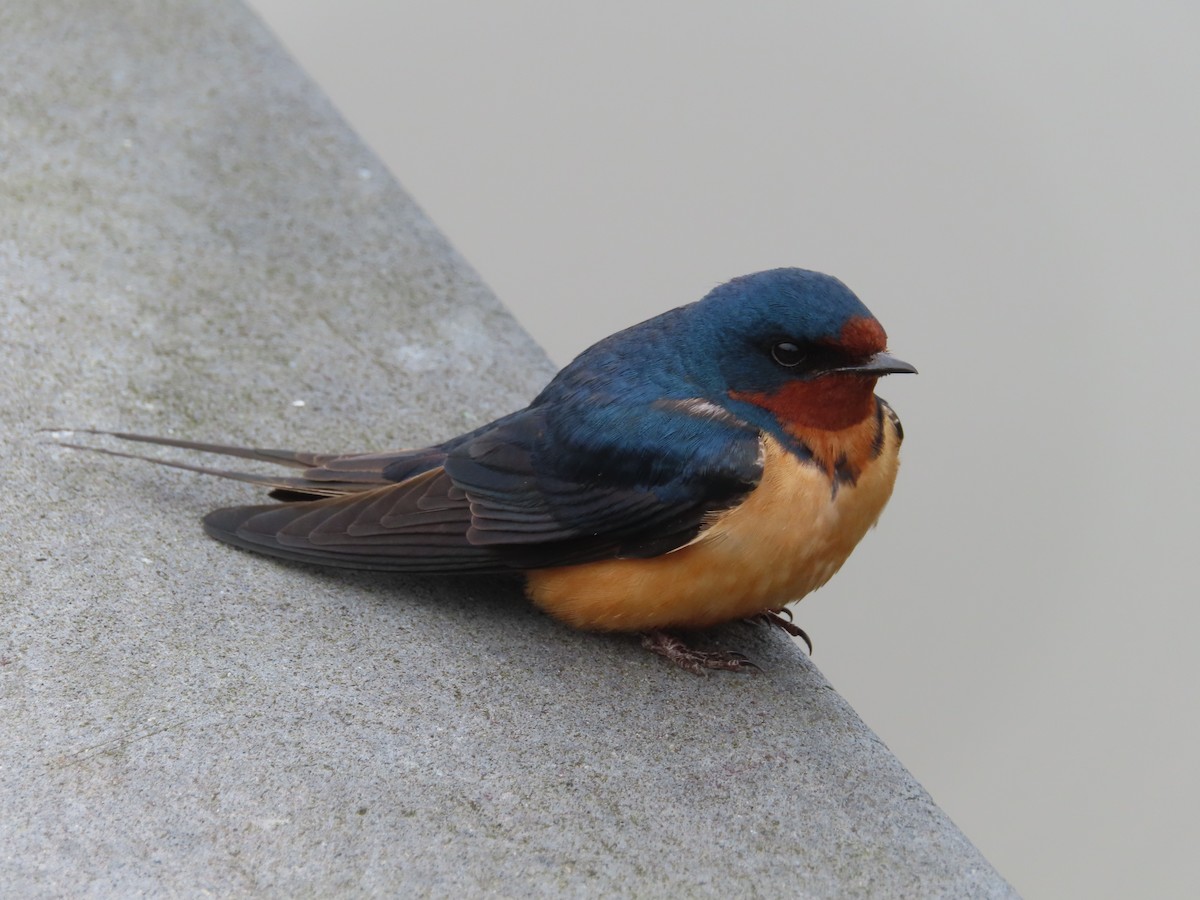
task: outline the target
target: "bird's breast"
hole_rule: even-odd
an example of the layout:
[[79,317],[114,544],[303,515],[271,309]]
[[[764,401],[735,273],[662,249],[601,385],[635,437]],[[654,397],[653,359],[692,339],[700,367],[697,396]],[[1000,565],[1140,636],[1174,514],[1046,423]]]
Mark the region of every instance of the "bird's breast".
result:
[[582,629],[634,631],[668,627],[705,627],[781,607],[823,585],[837,571],[880,514],[892,491],[898,465],[899,435],[890,417],[879,422],[882,433],[854,479],[837,486],[837,474],[787,450],[776,440],[764,434],[764,467],[761,482],[737,507],[719,514],[692,542],[672,552],[649,559],[618,559],[528,572],[527,592],[533,601],[550,614]]

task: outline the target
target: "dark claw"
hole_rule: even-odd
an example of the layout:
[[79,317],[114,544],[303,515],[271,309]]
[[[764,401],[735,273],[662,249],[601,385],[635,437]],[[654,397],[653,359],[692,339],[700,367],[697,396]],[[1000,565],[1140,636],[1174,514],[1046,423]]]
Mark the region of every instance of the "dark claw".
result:
[[[781,628],[789,634],[802,640],[807,647],[810,657],[813,651],[813,644],[806,632],[792,621],[792,615],[790,609],[784,608],[780,610],[765,611],[756,617],[758,621]],[[781,613],[787,614],[786,620]]]

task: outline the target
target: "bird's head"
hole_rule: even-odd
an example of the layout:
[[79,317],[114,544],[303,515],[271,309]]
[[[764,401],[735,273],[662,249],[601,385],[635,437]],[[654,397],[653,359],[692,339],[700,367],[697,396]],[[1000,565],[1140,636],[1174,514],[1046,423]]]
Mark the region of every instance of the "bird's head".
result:
[[704,387],[710,398],[752,420],[761,420],[765,411],[783,428],[834,431],[853,426],[875,413],[873,393],[878,377],[892,373],[916,373],[914,367],[887,354],[887,333],[865,306],[839,279],[798,268],[783,268],[742,276],[718,287],[687,309],[689,348],[683,352],[693,380]]

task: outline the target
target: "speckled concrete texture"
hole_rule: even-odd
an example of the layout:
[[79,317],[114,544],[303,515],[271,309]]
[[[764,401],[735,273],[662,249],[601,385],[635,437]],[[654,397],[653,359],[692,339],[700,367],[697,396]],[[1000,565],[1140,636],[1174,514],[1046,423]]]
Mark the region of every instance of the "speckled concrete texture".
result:
[[87,426],[318,450],[380,449],[442,438],[525,403],[551,373],[546,358],[249,13],[235,2],[15,2],[0,8],[0,322],[0,434],[7,496],[0,510],[0,892],[7,896],[1011,896],[1010,888],[789,641],[754,625],[728,627],[711,638],[762,663],[764,675],[693,677],[642,651],[634,639],[575,634],[529,609],[515,585],[486,579],[405,578],[280,564],[206,540],[197,519],[216,504],[250,501],[253,488],[148,465],[60,449],[38,428]]

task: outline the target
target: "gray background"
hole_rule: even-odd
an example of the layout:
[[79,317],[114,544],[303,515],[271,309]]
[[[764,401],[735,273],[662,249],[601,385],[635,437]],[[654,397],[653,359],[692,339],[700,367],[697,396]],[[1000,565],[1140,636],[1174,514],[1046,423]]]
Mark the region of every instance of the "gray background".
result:
[[763,667],[758,676],[697,678],[643,651],[633,637],[574,632],[533,610],[514,582],[488,578],[404,577],[280,564],[203,539],[196,522],[203,511],[252,497],[246,485],[56,446],[45,425],[94,425],[309,448],[392,446],[470,428],[524,402],[554,371],[547,358],[240,0],[11,0],[0,6],[0,453],[6,473],[0,536],[0,896],[717,896],[1015,896],[1011,888],[781,630],[735,622],[705,636],[710,646],[742,649]]
[[553,373],[552,364],[240,0],[12,0],[0,6],[0,444],[6,474],[0,542],[0,896],[601,896],[1012,897],[1012,889],[781,631],[737,622],[704,636],[709,645],[741,649],[763,666],[759,676],[698,678],[643,651],[633,637],[575,633],[531,609],[515,583],[494,579],[406,578],[270,562],[202,538],[196,521],[204,510],[248,499],[247,485],[58,447],[40,427],[84,424],[311,448],[392,446],[467,429],[520,404]]
[[815,635],[818,665],[1003,873],[1030,896],[1193,896],[1197,886],[1197,630],[1195,415],[1200,133],[1196,108],[1198,7],[1174,3],[845,4],[671,2],[590,4],[251,0],[274,30],[520,320],[560,364],[603,334],[698,296],[732,275],[776,265],[799,265],[834,272],[858,292],[889,329],[894,350],[923,373],[884,384],[908,431],[904,470],[888,513],[841,575],[802,605],[798,619]]

